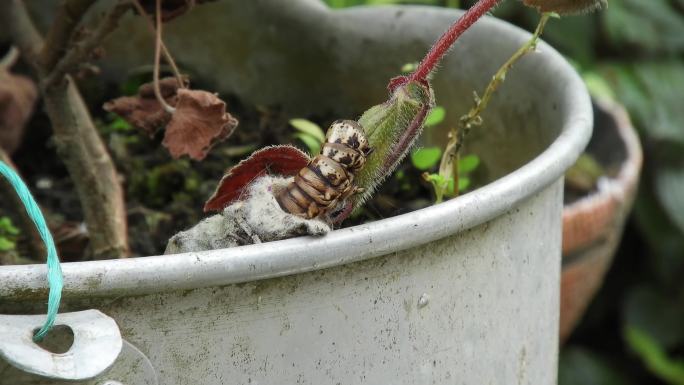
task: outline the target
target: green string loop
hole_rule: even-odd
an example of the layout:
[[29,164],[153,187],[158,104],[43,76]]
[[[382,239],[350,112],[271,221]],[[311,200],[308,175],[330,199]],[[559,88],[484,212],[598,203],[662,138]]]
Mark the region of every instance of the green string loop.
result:
[[63,285],[63,279],[62,272],[54,241],[41,211],[26,185],[16,173],[16,172],[5,163],[0,160],[0,172],[10,183],[20,198],[25,207],[26,211],[36,226],[39,233],[47,249],[47,278],[49,290],[47,318],[44,324],[41,328],[34,336],[34,341],[41,341],[53,326],[56,318],[61,300],[61,293]]

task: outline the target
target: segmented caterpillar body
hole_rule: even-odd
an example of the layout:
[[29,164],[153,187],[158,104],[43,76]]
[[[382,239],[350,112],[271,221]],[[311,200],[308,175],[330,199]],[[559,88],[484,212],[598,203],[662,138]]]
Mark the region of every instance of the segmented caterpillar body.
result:
[[362,190],[353,184],[354,174],[364,166],[367,157],[372,151],[363,129],[358,122],[350,120],[338,120],[333,123],[326,134],[326,141],[323,145],[320,153],[311,160],[306,167],[302,168],[286,188],[277,193],[276,198],[282,209],[292,214],[311,219],[330,213],[334,209],[349,196]]

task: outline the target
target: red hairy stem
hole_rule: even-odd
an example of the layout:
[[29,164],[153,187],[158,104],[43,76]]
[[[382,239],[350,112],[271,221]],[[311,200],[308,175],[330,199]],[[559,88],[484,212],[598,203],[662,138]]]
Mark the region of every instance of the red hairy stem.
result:
[[433,71],[456,40],[469,28],[486,13],[503,0],[480,0],[469,9],[456,21],[452,24],[449,28],[436,42],[412,74],[408,76],[402,76],[394,78],[390,81],[388,88],[392,91],[398,87],[411,81],[415,81],[421,83],[426,83],[429,74]]

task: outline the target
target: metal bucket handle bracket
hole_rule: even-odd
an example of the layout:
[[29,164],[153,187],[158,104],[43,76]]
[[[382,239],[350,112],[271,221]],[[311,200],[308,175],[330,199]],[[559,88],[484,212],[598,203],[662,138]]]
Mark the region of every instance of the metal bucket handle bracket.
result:
[[84,380],[94,378],[109,368],[115,361],[119,355],[122,348],[122,338],[116,322],[111,318],[96,309],[76,312],[58,314],[55,325],[65,325],[72,329],[74,338],[73,343],[67,352],[58,354],[47,351],[33,342],[34,331],[42,325],[45,319],[46,315],[0,315],[0,357],[4,358],[7,362],[23,371],[53,379],[68,380]]

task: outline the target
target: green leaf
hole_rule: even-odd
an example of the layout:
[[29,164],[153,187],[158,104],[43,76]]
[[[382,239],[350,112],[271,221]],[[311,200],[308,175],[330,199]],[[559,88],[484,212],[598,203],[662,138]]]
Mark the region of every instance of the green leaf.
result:
[[445,179],[442,175],[434,173],[428,175],[428,180],[432,183],[437,185],[441,185],[444,184],[445,180]]
[[667,214],[674,224],[679,228],[680,232],[684,233],[684,170],[680,167],[669,167],[665,168],[661,168],[656,171],[655,183],[656,193]]
[[471,182],[469,178],[467,177],[459,177],[458,183],[458,187],[459,191],[464,191],[470,186]]
[[125,120],[122,118],[117,116],[109,125],[109,127],[112,131],[125,132],[133,130],[133,126]]
[[683,301],[678,302],[673,296],[660,292],[654,288],[644,284],[629,291],[625,297],[625,304],[623,310],[625,323],[642,331],[650,336],[655,342],[666,349],[675,348],[684,342],[684,305]]
[[436,106],[431,110],[426,119],[424,125],[427,127],[431,127],[436,125],[440,123],[444,120],[446,113],[445,109],[440,106]]
[[291,119],[289,122],[295,129],[302,133],[310,135],[313,139],[317,140],[321,144],[325,142],[325,134],[323,130],[316,124],[308,120],[304,119]]
[[558,385],[636,385],[633,380],[623,373],[623,371],[613,366],[608,358],[597,354],[587,349],[571,346],[563,349],[561,353],[559,362]]
[[[416,82],[410,82],[395,89],[389,101],[374,106],[364,112],[358,122],[365,130],[370,146],[374,150],[367,159],[365,166],[355,175],[355,183],[365,191],[350,197],[350,201],[358,207],[360,202],[366,201],[375,190],[379,183],[391,173],[403,158],[409,154],[410,150],[417,139],[424,121],[415,121],[434,106],[433,94],[430,88]],[[412,133],[406,137],[408,128]],[[400,147],[396,146],[400,140]]]
[[314,156],[320,153],[321,147],[321,142],[318,141],[318,139],[306,133],[297,133],[293,135],[298,139],[302,141],[308,149],[311,155]]
[[446,193],[447,196],[454,196],[455,194],[455,182],[453,178],[448,178]]
[[407,63],[402,66],[401,68],[401,72],[404,73],[410,73],[416,70],[418,63],[416,62],[410,62],[412,63]]
[[615,93],[607,81],[601,76],[597,73],[592,71],[582,71],[582,77],[591,95],[596,98],[603,99],[615,100],[616,98]]
[[412,163],[416,169],[424,171],[429,169],[437,165],[441,158],[442,150],[438,147],[429,147],[427,148],[420,148],[413,151],[411,155],[411,159]]
[[649,370],[655,375],[667,383],[674,385],[684,385],[684,360],[670,358],[661,346],[660,346],[646,333],[633,326],[627,326],[624,332],[624,337],[629,347],[638,355]]
[[575,164],[568,169],[565,175],[566,183],[571,187],[579,190],[588,192],[594,189],[599,178],[605,174],[605,170],[591,154],[583,153],[578,158]]
[[0,251],[4,251],[2,252],[13,250],[16,246],[15,242],[12,241],[4,237],[0,236]]
[[458,166],[459,174],[464,175],[470,173],[476,169],[480,165],[480,160],[478,156],[473,154],[468,155],[464,156],[458,160]]
[[10,218],[5,216],[1,217],[0,218],[0,234],[16,235],[20,235],[20,230],[14,226]]
[[684,108],[682,108],[682,97],[681,84],[684,84],[684,62],[671,60],[659,62],[638,62],[628,65],[618,65],[612,64],[600,66],[598,72],[606,79],[613,89],[619,101],[625,104],[632,116],[635,122],[647,139],[656,142],[663,142],[684,145],[684,131],[681,124],[684,120]]
[[684,48],[684,15],[676,11],[669,0],[610,0],[610,6],[608,11],[602,13],[604,27],[612,44],[621,47],[634,47],[646,52],[681,52]]

